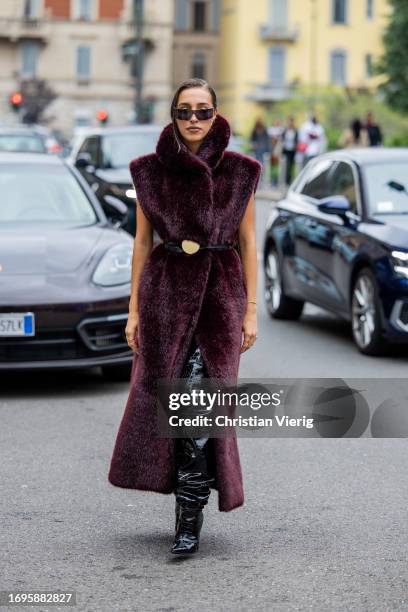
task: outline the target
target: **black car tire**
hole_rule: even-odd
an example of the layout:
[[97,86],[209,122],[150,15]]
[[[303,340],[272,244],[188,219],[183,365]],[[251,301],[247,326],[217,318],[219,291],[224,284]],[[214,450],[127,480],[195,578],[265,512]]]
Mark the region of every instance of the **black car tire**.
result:
[[[380,301],[378,293],[378,286],[376,278],[372,270],[368,267],[364,267],[359,271],[354,280],[351,294],[350,305],[350,311],[353,339],[359,351],[364,354],[369,355],[376,356],[384,354],[387,344],[383,334],[380,311]],[[360,301],[358,300],[356,290],[360,296]],[[366,340],[363,339],[364,332],[366,336]],[[368,311],[369,318],[365,315]],[[358,324],[357,317],[360,321]]]
[[267,310],[270,316],[277,319],[296,320],[301,316],[304,305],[304,301],[298,300],[290,297],[285,294],[282,280],[280,259],[276,248],[272,243],[267,247],[264,270],[264,296]]
[[105,379],[111,381],[119,382],[126,381],[130,381],[131,373],[132,363],[124,364],[101,366],[102,374]]

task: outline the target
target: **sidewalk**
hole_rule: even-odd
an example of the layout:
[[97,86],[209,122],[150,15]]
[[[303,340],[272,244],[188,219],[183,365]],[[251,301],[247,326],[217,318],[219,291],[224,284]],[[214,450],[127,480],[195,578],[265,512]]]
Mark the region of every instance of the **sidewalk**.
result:
[[258,189],[256,193],[256,198],[269,200],[277,202],[285,197],[287,191],[287,187],[273,187],[267,184],[260,182]]

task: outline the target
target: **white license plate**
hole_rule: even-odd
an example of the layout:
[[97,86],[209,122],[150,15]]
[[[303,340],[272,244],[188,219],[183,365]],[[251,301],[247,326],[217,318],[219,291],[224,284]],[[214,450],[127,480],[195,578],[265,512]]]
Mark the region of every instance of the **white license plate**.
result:
[[30,312],[24,313],[0,313],[0,337],[27,336],[35,336],[35,326],[34,313]]

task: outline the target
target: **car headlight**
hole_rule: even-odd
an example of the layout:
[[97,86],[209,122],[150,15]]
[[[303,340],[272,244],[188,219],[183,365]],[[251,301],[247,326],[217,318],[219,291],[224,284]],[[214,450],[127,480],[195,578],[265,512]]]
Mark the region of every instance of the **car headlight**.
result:
[[405,278],[408,278],[408,252],[393,250],[391,254],[392,263],[394,271],[396,274]]
[[131,188],[130,188],[126,190],[126,197],[133,200],[136,199],[136,190]]
[[136,190],[132,187],[131,186],[127,187],[120,187],[116,185],[112,184],[110,187],[113,194],[119,197],[123,198],[125,197],[132,200],[136,199]]
[[131,277],[133,245],[119,244],[110,248],[101,259],[96,268],[93,275],[92,280],[95,284],[103,286],[113,286],[131,283]]

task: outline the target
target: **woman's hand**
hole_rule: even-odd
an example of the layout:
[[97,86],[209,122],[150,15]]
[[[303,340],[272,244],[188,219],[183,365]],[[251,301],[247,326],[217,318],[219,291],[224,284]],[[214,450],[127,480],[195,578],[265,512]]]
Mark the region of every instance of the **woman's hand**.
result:
[[[250,304],[246,313],[243,321],[242,330],[244,333],[244,338],[243,343],[241,347],[240,353],[242,353],[249,349],[254,343],[257,337],[258,330],[257,325],[256,305]],[[253,308],[250,307],[253,306]]]
[[138,313],[131,312],[133,313],[129,313],[127,324],[125,329],[125,333],[128,345],[134,352],[139,353],[139,343],[138,334],[139,318]]

